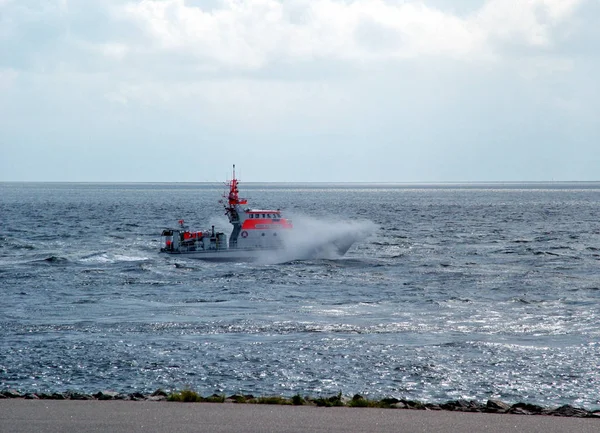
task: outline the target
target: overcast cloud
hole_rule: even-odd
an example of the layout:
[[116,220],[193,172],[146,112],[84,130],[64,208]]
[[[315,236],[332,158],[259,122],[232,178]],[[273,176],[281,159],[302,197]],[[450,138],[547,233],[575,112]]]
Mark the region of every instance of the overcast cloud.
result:
[[466,181],[599,180],[600,154],[599,90],[600,0],[464,0],[459,2],[396,0],[256,0],[252,1],[186,0],[0,0],[0,181],[224,181],[235,162],[244,181]]

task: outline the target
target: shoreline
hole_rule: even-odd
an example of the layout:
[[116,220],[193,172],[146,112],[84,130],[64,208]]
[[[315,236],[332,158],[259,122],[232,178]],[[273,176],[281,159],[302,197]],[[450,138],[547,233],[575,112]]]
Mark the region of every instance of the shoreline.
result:
[[314,397],[297,394],[292,397],[274,396],[234,395],[229,396],[215,394],[205,397],[189,389],[169,393],[159,388],[151,394],[135,393],[121,393],[113,391],[101,391],[91,394],[74,391],[47,393],[40,393],[34,392],[24,393],[11,389],[0,391],[0,400],[43,400],[66,401],[112,401],[153,402],[210,403],[217,403],[239,405],[300,406],[329,407],[396,409],[451,412],[549,416],[583,418],[600,418],[600,409],[592,410],[576,407],[566,404],[559,407],[552,408],[524,402],[509,404],[497,399],[488,399],[486,403],[464,400],[452,400],[441,403],[425,403],[418,401],[392,398],[374,399],[369,399],[357,394],[351,398],[340,394],[326,397]]

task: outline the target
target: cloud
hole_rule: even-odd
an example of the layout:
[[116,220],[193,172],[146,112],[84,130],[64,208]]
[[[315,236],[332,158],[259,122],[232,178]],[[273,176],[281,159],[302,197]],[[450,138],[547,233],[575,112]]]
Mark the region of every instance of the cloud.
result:
[[347,1],[325,0],[320,1],[294,0],[282,2],[275,0],[236,1],[223,0],[217,8],[204,9],[183,0],[145,1],[124,5],[125,14],[140,26],[151,38],[153,49],[161,51],[183,52],[201,62],[250,70],[264,68],[274,61],[303,62],[323,59],[362,62],[432,56],[468,59],[488,59],[498,54],[498,46],[506,43],[547,49],[552,46],[555,34],[585,0],[490,0],[471,13],[461,16],[415,1],[404,2],[376,0],[361,0]]
[[556,37],[556,32],[561,30],[561,25],[571,18],[579,6],[584,3],[584,0],[490,0],[474,16],[472,21],[475,26],[485,32],[487,41],[493,46],[493,42],[506,43],[511,43],[515,45],[524,45],[532,47],[550,48]]
[[[201,158],[218,149],[257,170],[247,176],[254,180],[311,180],[350,180],[400,180],[503,179],[544,178],[544,167],[528,173],[530,162],[542,154],[552,156],[554,171],[568,167],[561,152],[568,145],[582,153],[597,141],[598,88],[594,79],[600,63],[596,52],[600,34],[596,21],[600,7],[597,0],[372,0],[42,0],[20,1],[0,0],[0,145],[11,145],[5,160],[7,178],[22,178],[35,173],[41,178],[50,165],[43,162],[25,174],[7,171],[37,146],[48,146],[47,158],[79,158],[82,167],[93,152],[95,160],[106,160],[114,179],[156,179],[153,158],[174,141],[183,154]],[[147,155],[144,178],[128,167],[120,171],[105,154],[115,151],[132,156]],[[163,180],[198,180],[198,173],[175,171]],[[101,180],[108,176],[106,167],[98,167],[93,178]],[[205,180],[221,179],[208,171],[201,173]],[[261,167],[268,160],[273,169],[266,173]],[[500,165],[501,158],[519,159]],[[63,172],[45,178],[62,179]],[[90,173],[75,173],[81,180]]]
[[55,0],[20,2],[3,0],[0,4],[0,66],[47,74],[56,69],[94,73],[109,72],[125,80],[139,80],[139,76],[161,80],[194,79],[227,75],[250,76],[259,74],[292,80],[299,75],[308,77],[312,68],[321,75],[330,68],[336,75],[347,73],[349,68],[362,70],[425,57],[465,61],[469,63],[499,61],[521,55],[524,49],[548,56],[578,23],[573,19],[581,6],[591,0],[488,0],[462,13],[443,9],[443,5],[433,2],[389,0],[251,0],[222,0],[206,1],[172,0],[113,1],[89,0]]

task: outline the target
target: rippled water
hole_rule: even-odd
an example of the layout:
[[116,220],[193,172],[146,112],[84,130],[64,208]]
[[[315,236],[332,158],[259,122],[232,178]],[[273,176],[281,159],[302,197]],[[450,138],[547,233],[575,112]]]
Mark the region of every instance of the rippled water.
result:
[[229,231],[218,202],[223,186],[208,184],[0,184],[0,389],[15,388],[24,391],[95,391],[109,389],[126,392],[190,387],[202,393],[304,394],[321,395],[360,393],[374,398],[391,396],[437,402],[460,398],[483,400],[492,397],[510,402],[525,401],[551,406],[568,403],[594,409],[600,407],[600,279],[598,273],[600,262],[600,184],[420,185],[361,185],[241,184],[242,191],[256,207],[280,207],[301,223],[309,216],[314,227],[354,230],[353,221],[372,221],[378,228],[340,259],[286,262],[279,264],[217,264],[158,255],[160,230],[183,218],[200,230],[212,224]]

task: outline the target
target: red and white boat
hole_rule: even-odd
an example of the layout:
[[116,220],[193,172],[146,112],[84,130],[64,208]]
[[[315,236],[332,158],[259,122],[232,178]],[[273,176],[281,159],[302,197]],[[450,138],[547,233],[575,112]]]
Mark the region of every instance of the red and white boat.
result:
[[185,256],[191,258],[218,261],[286,261],[298,259],[329,257],[333,254],[339,257],[345,253],[357,239],[353,237],[345,237],[341,239],[324,239],[315,242],[307,248],[305,243],[301,248],[295,248],[293,240],[295,235],[292,221],[282,216],[281,210],[252,209],[247,206],[247,200],[239,197],[238,182],[233,165],[233,179],[228,182],[229,192],[224,198],[225,212],[234,229],[229,236],[222,232],[216,232],[214,226],[208,231],[191,231],[184,225],[184,221],[180,220],[178,229],[163,229],[161,253]]

